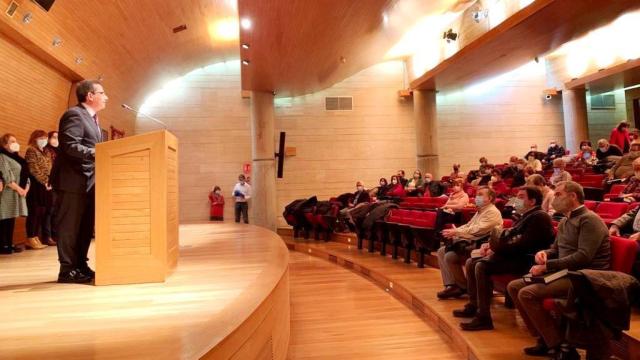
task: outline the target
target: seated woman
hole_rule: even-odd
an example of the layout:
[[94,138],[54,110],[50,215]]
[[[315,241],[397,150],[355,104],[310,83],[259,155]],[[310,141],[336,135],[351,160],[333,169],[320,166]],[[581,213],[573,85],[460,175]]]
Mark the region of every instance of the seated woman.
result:
[[419,196],[422,188],[424,184],[423,182],[422,175],[420,170],[415,170],[413,177],[407,184],[405,187],[405,190],[408,196]]
[[552,206],[552,202],[554,197],[555,192],[548,186],[545,179],[541,174],[535,174],[530,176],[527,180],[526,185],[529,186],[534,186],[541,190],[543,197],[541,208],[550,215],[556,214]]
[[542,164],[540,160],[538,160],[533,154],[529,154],[528,153],[526,166],[528,166],[532,167],[535,172],[539,172],[543,170]]
[[388,183],[386,179],[387,178],[380,178],[379,182],[379,186],[374,188],[369,192],[370,196],[370,197],[374,197],[378,199],[384,199],[389,189]]
[[569,172],[565,171],[565,163],[563,159],[559,158],[553,161],[553,173],[549,179],[550,183],[554,186],[558,183],[562,181],[568,181],[572,180],[572,176]]
[[460,172],[460,164],[453,164],[453,170],[451,174],[450,175],[450,181],[452,181],[456,179],[463,179],[465,178],[464,174]]
[[445,224],[455,222],[459,219],[458,215],[460,210],[469,205],[469,197],[463,188],[463,179],[455,179],[452,184],[452,192],[449,196],[449,198],[443,206],[437,210],[436,225],[436,229],[438,233],[443,229]]
[[580,165],[586,166],[590,166],[595,165],[597,161],[597,157],[591,146],[591,141],[582,141],[580,144],[580,151],[575,158],[575,162]]
[[402,198],[406,196],[406,193],[404,187],[401,182],[398,176],[396,175],[395,175],[391,177],[391,183],[388,190],[386,194],[387,197],[394,198]]
[[483,156],[479,159],[480,165],[478,171],[479,169],[480,173],[485,173],[488,167],[492,167],[488,162],[487,158]]
[[511,190],[503,180],[502,175],[502,171],[498,169],[493,169],[491,173],[491,179],[488,185],[496,194],[496,198],[506,199],[510,196]]
[[633,175],[628,178],[628,182],[626,186],[617,198],[611,199],[614,201],[618,201],[631,202],[640,201],[640,158],[636,158],[632,163],[633,169]]

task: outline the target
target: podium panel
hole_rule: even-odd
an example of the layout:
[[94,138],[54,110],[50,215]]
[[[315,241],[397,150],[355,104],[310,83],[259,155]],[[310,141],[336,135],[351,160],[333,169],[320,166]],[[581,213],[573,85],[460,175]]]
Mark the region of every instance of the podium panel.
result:
[[96,285],[162,282],[177,264],[179,250],[178,231],[178,143],[176,137],[167,131],[163,130],[98,144],[96,148]]

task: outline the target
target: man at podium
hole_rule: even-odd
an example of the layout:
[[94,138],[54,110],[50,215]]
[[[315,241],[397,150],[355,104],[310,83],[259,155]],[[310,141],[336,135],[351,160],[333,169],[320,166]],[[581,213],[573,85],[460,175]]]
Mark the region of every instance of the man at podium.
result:
[[105,108],[108,97],[99,81],[85,80],[77,83],[76,94],[79,103],[65,112],[59,121],[59,153],[52,171],[52,183],[56,196],[56,205],[57,213],[55,221],[58,229],[59,240],[57,245],[60,267],[58,283],[87,283],[93,280],[95,273],[87,264],[87,255],[94,229],[95,215],[95,144],[103,141],[97,113]]

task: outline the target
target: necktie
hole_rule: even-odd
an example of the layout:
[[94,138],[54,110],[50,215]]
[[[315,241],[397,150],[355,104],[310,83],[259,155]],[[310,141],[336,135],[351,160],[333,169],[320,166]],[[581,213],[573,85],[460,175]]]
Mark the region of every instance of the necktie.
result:
[[99,122],[97,114],[96,113],[93,117],[95,123],[99,128]]

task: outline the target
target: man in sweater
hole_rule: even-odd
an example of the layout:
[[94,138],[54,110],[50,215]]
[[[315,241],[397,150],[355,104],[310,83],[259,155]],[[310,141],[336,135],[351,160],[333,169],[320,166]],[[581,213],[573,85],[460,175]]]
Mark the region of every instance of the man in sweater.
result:
[[442,235],[446,240],[447,246],[442,246],[437,253],[439,265],[445,289],[437,294],[439,299],[458,298],[466,293],[467,284],[467,280],[463,271],[463,262],[470,254],[470,248],[477,247],[479,241],[486,240],[495,227],[502,227],[502,219],[500,211],[494,206],[495,194],[489,187],[480,187],[475,197],[475,201],[478,211],[468,223],[458,228],[446,229],[442,231]]
[[548,248],[553,241],[554,236],[551,218],[541,207],[543,197],[541,192],[537,187],[529,186],[519,190],[514,206],[520,217],[511,228],[493,233],[489,243],[482,244],[479,252],[482,257],[468,259],[466,263],[467,285],[469,296],[469,303],[465,305],[463,309],[453,311],[454,317],[473,317],[472,321],[460,323],[460,327],[464,330],[472,331],[493,329],[490,307],[492,295],[492,284],[491,275],[500,274],[524,275],[534,263],[534,255],[539,251]]
[[234,186],[233,190],[232,195],[235,201],[235,222],[239,224],[241,214],[245,224],[249,224],[248,215],[248,201],[251,196],[251,187],[246,181],[245,175],[241,174],[238,178],[238,183]]
[[[560,182],[556,187],[552,206],[555,210],[566,215],[558,226],[558,231],[555,241],[548,250],[538,252],[535,256],[535,265],[531,267],[530,273],[535,276],[556,272],[565,269],[573,271],[584,269],[606,270],[610,268],[610,247],[608,231],[607,227],[599,216],[584,206],[584,192],[582,186],[574,181]],[[529,330],[533,335],[538,337],[538,343],[534,346],[523,349],[525,353],[532,356],[547,356],[550,350],[557,350],[563,338],[557,323],[548,311],[543,308],[543,299],[548,298],[559,298],[566,297],[571,286],[569,278],[562,278],[547,284],[534,284],[528,285],[521,279],[512,281],[508,286],[508,291]]]

